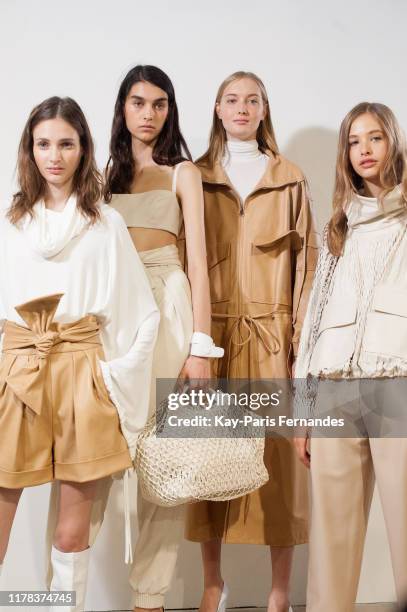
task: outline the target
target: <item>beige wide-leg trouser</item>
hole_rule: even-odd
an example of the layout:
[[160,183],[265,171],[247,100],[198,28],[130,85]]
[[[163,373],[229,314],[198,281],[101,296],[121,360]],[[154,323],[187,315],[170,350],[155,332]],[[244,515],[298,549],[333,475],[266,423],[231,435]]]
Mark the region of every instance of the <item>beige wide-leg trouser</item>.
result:
[[[176,246],[168,246],[157,249],[141,252],[140,256],[146,269],[161,316],[157,341],[154,354],[150,409],[151,415],[156,407],[156,380],[162,378],[177,379],[189,352],[193,326],[192,309],[189,282],[181,268]],[[134,606],[152,608],[164,606],[164,594],[169,590],[174,572],[179,548],[184,532],[184,506],[169,508],[160,507],[145,500],[138,489],[138,514],[139,534],[134,553],[134,561],[130,577],[130,583],[134,592]]]
[[387,530],[397,595],[400,600],[405,600],[407,593],[407,440],[403,438],[313,438],[311,444],[312,513],[310,543],[310,557],[307,594],[307,612],[353,612],[359,580],[366,531],[374,484],[376,478]]

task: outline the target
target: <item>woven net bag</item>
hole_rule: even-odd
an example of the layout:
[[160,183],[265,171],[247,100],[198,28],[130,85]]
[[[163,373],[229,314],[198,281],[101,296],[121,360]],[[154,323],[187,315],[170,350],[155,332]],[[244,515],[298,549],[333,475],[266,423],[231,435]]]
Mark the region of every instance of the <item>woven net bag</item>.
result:
[[[242,496],[255,490],[267,482],[269,476],[263,460],[264,450],[264,428],[257,428],[255,436],[250,435],[247,429],[240,426],[222,431],[222,437],[213,429],[205,429],[205,437],[162,437],[168,425],[168,411],[162,407],[160,411],[149,420],[139,437],[137,447],[135,465],[142,494],[144,498],[160,506],[173,506],[201,500],[224,501]],[[251,411],[235,406],[232,414],[242,422],[245,414]],[[198,412],[195,408],[187,407],[181,411],[190,417]],[[217,410],[218,417],[223,409]]]

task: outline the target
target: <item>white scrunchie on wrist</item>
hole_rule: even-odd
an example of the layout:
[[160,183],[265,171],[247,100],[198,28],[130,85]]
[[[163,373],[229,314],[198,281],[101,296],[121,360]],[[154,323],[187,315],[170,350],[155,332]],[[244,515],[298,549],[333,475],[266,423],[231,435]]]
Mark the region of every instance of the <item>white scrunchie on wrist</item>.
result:
[[224,353],[224,349],[215,345],[212,338],[208,335],[201,332],[194,332],[192,336],[191,341],[190,355],[193,356],[219,358],[223,357]]

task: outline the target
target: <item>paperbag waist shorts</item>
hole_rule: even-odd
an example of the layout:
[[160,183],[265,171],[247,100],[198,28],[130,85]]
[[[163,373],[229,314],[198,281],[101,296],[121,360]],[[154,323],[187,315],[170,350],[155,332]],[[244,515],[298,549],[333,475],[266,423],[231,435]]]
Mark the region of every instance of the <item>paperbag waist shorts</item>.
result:
[[99,362],[104,357],[96,316],[88,315],[75,322],[63,324],[53,322],[53,317],[62,294],[35,299],[15,308],[28,327],[7,321],[4,328],[3,352],[0,363],[0,487],[17,488],[36,485],[55,480],[85,482],[98,479],[129,467],[131,461],[126,442],[121,432],[118,413],[109,396],[103,380]]

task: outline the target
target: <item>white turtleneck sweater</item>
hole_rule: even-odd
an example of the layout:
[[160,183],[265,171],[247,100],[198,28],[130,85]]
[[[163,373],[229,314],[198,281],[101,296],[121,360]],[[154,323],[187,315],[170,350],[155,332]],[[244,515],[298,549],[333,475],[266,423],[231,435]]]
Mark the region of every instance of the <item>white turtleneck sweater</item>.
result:
[[222,164],[233,186],[238,193],[243,203],[247,197],[253,190],[262,177],[266,169],[269,157],[260,151],[256,140],[244,141],[232,140],[228,140]]
[[322,313],[317,340],[311,357],[309,371],[312,375],[333,378],[350,378],[405,375],[407,363],[407,338],[400,343],[404,328],[407,332],[407,235],[406,230],[407,212],[398,186],[384,198],[383,205],[375,198],[355,195],[346,212],[348,219],[348,231],[342,256],[338,259],[330,285],[327,300]]

